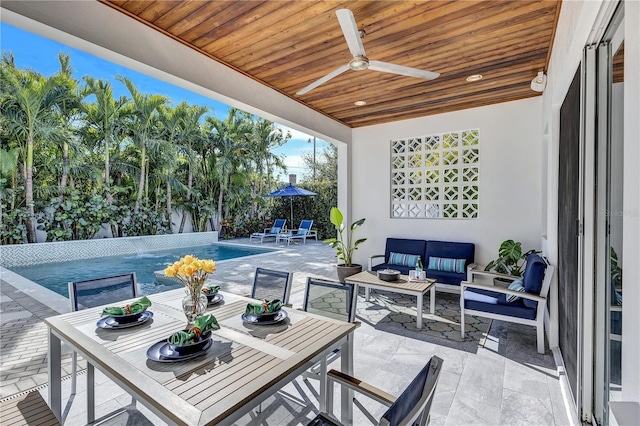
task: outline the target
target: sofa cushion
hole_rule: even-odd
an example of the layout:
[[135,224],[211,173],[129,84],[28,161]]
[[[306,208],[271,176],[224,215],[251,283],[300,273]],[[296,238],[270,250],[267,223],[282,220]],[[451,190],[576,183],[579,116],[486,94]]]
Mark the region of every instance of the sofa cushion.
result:
[[429,258],[433,256],[435,257],[457,259],[466,259],[466,265],[474,263],[475,246],[473,243],[455,242],[428,240],[426,243],[426,248],[424,257],[428,265]]
[[[515,291],[521,292],[525,292],[525,288],[521,279],[515,279],[508,287],[508,289]],[[522,299],[521,297],[514,295],[507,295],[506,300],[509,302],[515,302]]]
[[408,275],[410,270],[415,268],[411,267],[399,265],[395,265],[386,263],[382,263],[374,266],[372,266],[371,270],[376,271],[386,269],[392,269],[400,271],[402,275]]
[[460,281],[466,280],[468,274],[462,273],[450,272],[426,269],[426,277],[428,278],[435,279],[438,283],[456,285],[460,285]]
[[[525,271],[523,275],[523,280],[525,292],[532,294],[539,295],[541,290],[545,271],[547,265],[543,258],[533,252],[527,257],[527,261]],[[538,305],[536,301],[524,299],[524,304],[530,308],[534,308]]]
[[416,254],[411,254],[391,252],[389,256],[388,263],[394,265],[399,265],[404,266],[415,267],[420,259],[420,255]]
[[[424,240],[407,239],[399,238],[387,238],[386,242],[385,251],[385,263],[389,263],[390,252],[400,253],[423,256],[425,254],[426,241]],[[423,257],[422,260],[424,265],[425,257]]]
[[520,318],[534,320],[536,316],[536,309],[525,306],[521,300],[514,302],[507,302],[505,294],[495,292],[488,290],[470,288],[464,291],[464,303],[465,309],[475,310],[479,311]]
[[431,269],[440,271],[461,273],[465,273],[465,267],[466,259],[459,259],[443,258],[431,256],[428,261],[428,269]]

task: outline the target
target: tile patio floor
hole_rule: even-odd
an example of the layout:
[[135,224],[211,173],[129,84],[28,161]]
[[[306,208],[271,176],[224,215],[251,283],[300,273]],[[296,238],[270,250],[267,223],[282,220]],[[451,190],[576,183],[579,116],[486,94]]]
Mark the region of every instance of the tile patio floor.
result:
[[[567,412],[553,357],[549,349],[544,356],[536,352],[535,331],[531,328],[493,320],[487,338],[480,345],[477,340],[449,341],[409,331],[388,332],[368,321],[362,321],[362,325],[356,332],[354,366],[356,376],[397,395],[433,354],[445,359],[431,414],[431,424],[438,425],[555,425],[572,424]],[[41,319],[56,313],[3,281],[0,310],[2,333],[0,337],[0,398],[38,386],[46,400],[47,394],[46,383],[46,328]],[[218,263],[214,279],[227,291],[244,294],[250,291],[252,271],[258,267],[295,271],[291,301],[296,308],[301,307],[306,276],[316,276],[335,279],[333,250],[321,243],[307,242],[306,245],[279,246],[284,252]],[[317,387],[315,382],[297,379],[266,401],[261,414],[251,413],[235,424],[242,425],[303,425],[318,412]],[[131,397],[97,371],[96,414],[101,425],[160,425],[165,424],[139,404],[133,406]],[[66,406],[64,425],[84,425],[86,417],[86,387],[82,372],[78,380],[78,392],[72,402]],[[384,407],[360,397],[363,406],[377,419],[384,411]],[[354,425],[372,424],[357,406],[354,410]],[[68,397],[70,383],[68,379],[63,382],[64,402]],[[33,343],[45,349],[25,351]],[[241,239],[232,242],[247,244],[249,240]],[[275,243],[265,243],[264,247],[276,247]],[[425,300],[425,312],[428,312],[429,300]],[[335,405],[339,411],[339,400]]]

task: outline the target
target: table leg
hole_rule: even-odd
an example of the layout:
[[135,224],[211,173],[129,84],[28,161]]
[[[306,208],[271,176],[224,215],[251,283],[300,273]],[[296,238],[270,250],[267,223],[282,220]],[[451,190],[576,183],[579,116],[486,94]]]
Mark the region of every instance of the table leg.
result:
[[49,374],[48,393],[49,405],[56,418],[62,423],[61,398],[61,341],[49,328],[48,351],[49,349],[48,364],[48,376]]
[[87,361],[87,423],[90,424],[94,422],[95,418],[95,385],[94,387],[95,379],[95,370],[93,365]]
[[422,328],[423,301],[423,294],[421,293],[417,295],[417,318],[416,322],[417,324],[417,328],[420,329]]
[[[347,336],[346,342],[342,344],[341,351],[341,371],[349,375],[353,376],[353,355],[354,339],[355,335],[353,331]],[[345,387],[347,386],[342,386],[341,393],[341,422],[345,425],[353,425],[353,390]]]
[[368,303],[370,300],[370,289],[369,287],[365,287],[365,299]]
[[436,290],[436,286],[437,285],[433,284],[430,290],[430,312],[431,314],[435,314],[435,302]]

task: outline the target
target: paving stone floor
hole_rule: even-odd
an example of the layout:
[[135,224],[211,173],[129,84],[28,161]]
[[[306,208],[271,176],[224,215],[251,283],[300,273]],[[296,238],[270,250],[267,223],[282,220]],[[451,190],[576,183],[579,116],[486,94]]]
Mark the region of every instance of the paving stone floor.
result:
[[[397,396],[433,354],[445,359],[431,414],[431,425],[513,425],[526,424],[563,425],[572,424],[564,403],[564,398],[551,351],[542,356],[536,352],[535,332],[532,328],[496,321],[492,322],[487,336],[483,340],[447,341],[432,335],[416,339],[410,333],[390,332],[390,328],[365,320],[356,332],[354,368],[356,376]],[[41,319],[56,313],[25,295],[7,283],[2,282],[0,321],[2,325],[0,364],[2,396],[46,383],[46,328]],[[214,279],[227,291],[246,295],[250,290],[252,272],[258,267],[295,271],[291,301],[296,308],[301,307],[305,280],[309,275],[335,279],[333,250],[321,243],[309,242],[289,247],[266,242],[263,246],[281,248],[284,252],[218,263]],[[318,391],[315,381],[297,379],[266,401],[260,414],[252,412],[235,424],[241,425],[304,425],[318,413]],[[133,403],[130,396],[97,371],[96,412],[101,425],[160,425],[165,424],[140,404]],[[64,425],[86,424],[86,386],[82,374],[78,380],[78,394],[65,405]],[[359,400],[373,418],[380,417],[385,408],[361,396]],[[371,425],[368,415],[355,407],[354,425]],[[63,380],[63,395],[66,403],[70,388],[70,380]],[[47,398],[47,386],[40,386],[40,392]],[[41,344],[36,351],[27,342]],[[248,243],[248,240],[234,240],[233,243]],[[336,413],[339,409],[339,401],[335,401]],[[428,312],[428,297],[424,309]]]

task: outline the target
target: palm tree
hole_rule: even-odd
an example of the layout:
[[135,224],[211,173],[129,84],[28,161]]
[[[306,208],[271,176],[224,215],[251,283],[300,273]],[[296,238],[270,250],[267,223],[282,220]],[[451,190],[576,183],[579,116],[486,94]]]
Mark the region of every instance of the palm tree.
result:
[[127,112],[125,106],[129,100],[125,97],[120,97],[118,100],[114,99],[112,86],[109,82],[101,79],[97,80],[85,75],[84,80],[86,85],[84,91],[85,96],[95,96],[95,102],[90,103],[86,102],[82,104],[83,116],[85,124],[83,131],[86,136],[90,135],[102,144],[102,149],[104,160],[104,185],[109,203],[113,201],[113,197],[110,191],[111,179],[111,160],[112,142],[118,142],[123,132],[123,118]]
[[[202,130],[200,123],[201,118],[207,111],[207,107],[197,106],[191,106],[183,102],[173,109],[164,109],[162,116],[162,121],[166,132],[168,132],[168,141],[173,144],[182,159],[183,159],[187,169],[186,206],[191,199],[193,184],[193,167],[196,163],[198,159],[194,146],[197,141],[203,137]],[[171,216],[171,186],[168,178],[167,180],[167,206],[169,217]],[[182,213],[181,223],[178,232],[182,233],[190,210],[185,208]],[[170,164],[177,165],[175,161]]]
[[[14,58],[10,55],[3,55],[0,74],[3,85],[3,95],[1,99],[0,112],[7,120],[8,131],[24,144],[26,149],[25,168],[25,200],[28,211],[28,216],[26,220],[27,234],[27,242],[36,243],[36,221],[34,205],[33,171],[34,145],[51,140],[60,132],[56,118],[55,107],[62,104],[69,97],[69,92],[65,86],[61,85],[61,76],[57,74],[49,77],[45,77],[33,71],[19,69],[15,67]],[[64,65],[63,59],[65,55],[59,55],[62,73]]]
[[123,76],[120,76],[116,78],[125,85],[131,94],[133,111],[131,119],[128,123],[131,137],[134,143],[138,148],[140,152],[140,173],[138,187],[138,191],[135,204],[134,212],[138,213],[146,187],[145,183],[148,178],[147,149],[156,148],[158,140],[156,136],[158,116],[158,109],[167,102],[166,97],[159,95],[148,95],[140,93],[131,80]]
[[224,201],[225,193],[229,188],[232,176],[243,165],[249,161],[248,155],[249,147],[247,140],[247,136],[251,129],[246,120],[238,109],[231,108],[226,119],[222,121],[213,117],[207,117],[206,122],[210,128],[209,132],[215,155],[215,172],[219,182],[219,187],[216,223],[214,223],[214,229],[220,231],[220,224],[224,219]]

